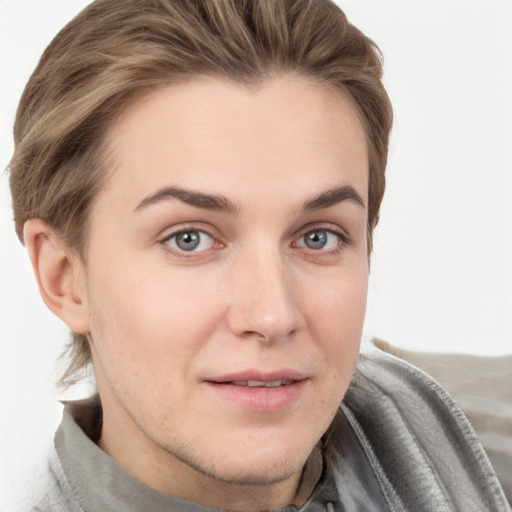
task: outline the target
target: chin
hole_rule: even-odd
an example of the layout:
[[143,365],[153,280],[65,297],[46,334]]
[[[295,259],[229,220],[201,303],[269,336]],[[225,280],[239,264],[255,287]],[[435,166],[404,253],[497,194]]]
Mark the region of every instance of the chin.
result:
[[256,461],[252,458],[248,458],[244,461],[238,461],[232,464],[227,460],[220,461],[209,466],[209,469],[203,468],[196,468],[204,474],[218,481],[231,484],[243,485],[262,486],[275,484],[284,481],[301,472],[307,459],[309,454],[307,454],[303,457],[298,458],[296,457],[278,460],[275,456],[270,460],[261,460],[260,456]]
[[285,481],[302,470],[304,463],[300,464],[291,464],[287,461],[274,461],[273,463],[263,466],[247,462],[239,467],[222,467],[214,468],[214,470],[209,476],[217,480],[225,483],[241,485],[263,486],[270,485]]
[[[178,450],[172,450],[174,456],[203,475],[225,483],[243,485],[268,485],[284,481],[301,472],[316,442],[304,443],[297,439],[292,444],[284,439],[278,440],[274,439],[265,444],[262,440],[255,444],[234,442],[224,448],[220,448],[216,443],[212,443],[209,448],[203,449],[196,446],[191,449],[183,446]],[[218,446],[214,453],[210,452],[212,446]]]

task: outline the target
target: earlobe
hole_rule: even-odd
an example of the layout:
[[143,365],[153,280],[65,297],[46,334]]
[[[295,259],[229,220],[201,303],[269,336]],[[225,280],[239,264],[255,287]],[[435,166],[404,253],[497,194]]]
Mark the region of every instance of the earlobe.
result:
[[66,246],[59,238],[54,229],[41,219],[29,219],[24,226],[24,241],[28,251],[41,295],[48,308],[69,326],[71,330],[78,333],[89,333],[88,313],[85,294],[85,275],[82,261],[76,252]]

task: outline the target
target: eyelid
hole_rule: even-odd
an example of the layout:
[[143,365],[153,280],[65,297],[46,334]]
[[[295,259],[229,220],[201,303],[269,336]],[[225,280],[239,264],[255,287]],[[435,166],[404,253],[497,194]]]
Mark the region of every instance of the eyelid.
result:
[[181,233],[192,232],[190,231],[203,232],[217,240],[221,237],[217,230],[211,226],[201,221],[185,221],[162,229],[157,237],[158,241],[162,242],[168,239]]
[[313,231],[325,231],[333,234],[337,236],[345,243],[352,243],[352,237],[346,230],[342,228],[338,225],[334,225],[331,223],[323,223],[315,223],[309,224],[300,228],[293,237],[294,240],[298,240],[306,234]]

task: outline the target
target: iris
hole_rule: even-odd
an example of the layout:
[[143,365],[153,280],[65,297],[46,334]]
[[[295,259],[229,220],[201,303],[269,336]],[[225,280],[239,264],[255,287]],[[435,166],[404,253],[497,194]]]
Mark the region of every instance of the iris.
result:
[[328,232],[324,230],[320,231],[313,231],[309,232],[304,235],[304,243],[308,248],[317,250],[322,249],[326,246],[328,238]]

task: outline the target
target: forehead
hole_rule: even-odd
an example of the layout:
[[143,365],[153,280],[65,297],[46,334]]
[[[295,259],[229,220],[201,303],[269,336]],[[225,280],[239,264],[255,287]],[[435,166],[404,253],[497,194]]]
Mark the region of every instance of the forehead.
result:
[[203,79],[163,87],[149,94],[128,108],[109,132],[110,147],[115,165],[110,182],[118,188],[130,189],[136,196],[170,184],[220,193],[236,184],[238,190],[249,192],[264,183],[268,188],[283,194],[290,190],[309,189],[313,177],[320,187],[338,186],[349,180],[364,199],[367,195],[368,161],[364,131],[356,110],[348,96],[329,87],[300,78],[284,77],[271,80],[251,89],[236,83],[213,79]]

